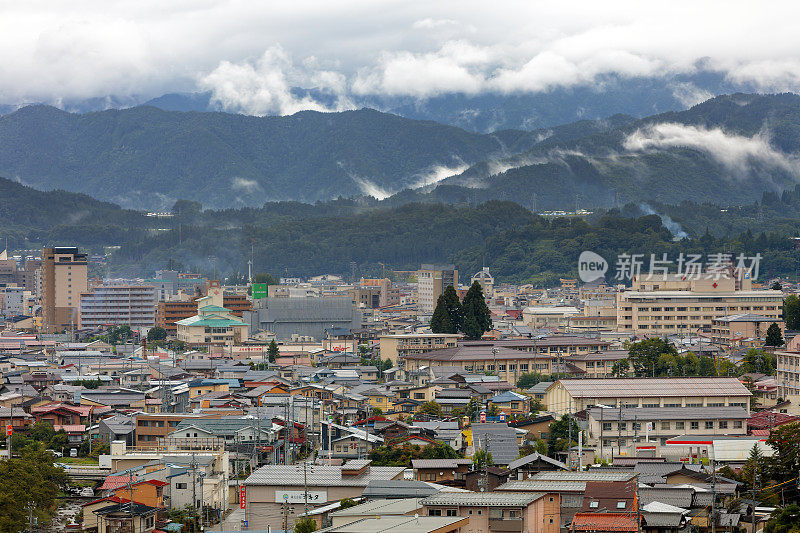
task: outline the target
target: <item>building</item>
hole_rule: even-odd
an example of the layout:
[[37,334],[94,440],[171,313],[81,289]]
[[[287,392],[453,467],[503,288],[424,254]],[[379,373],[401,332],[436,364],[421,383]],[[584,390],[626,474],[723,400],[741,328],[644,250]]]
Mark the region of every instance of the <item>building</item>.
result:
[[714,319],[735,314],[754,313],[776,322],[780,320],[783,300],[783,291],[771,290],[751,290],[750,279],[745,279],[741,282],[732,277],[688,279],[670,274],[663,281],[661,276],[655,276],[652,280],[642,279],[634,280],[631,289],[617,293],[617,328],[619,332],[628,332],[638,335],[658,335],[687,333],[712,328]]
[[577,317],[581,316],[580,310],[575,307],[569,306],[533,306],[523,309],[523,322],[533,329],[552,328],[566,329],[570,324],[571,317]]
[[374,279],[366,279],[362,278],[359,284],[353,288],[353,300],[363,307],[374,309],[397,305],[400,303],[400,290],[388,278]]
[[[785,399],[791,395],[796,395],[800,394],[800,346],[794,350],[778,351],[775,352],[776,360],[776,377],[778,388],[777,395],[781,398]],[[797,340],[800,336],[794,338]]]
[[747,426],[748,412],[744,407],[682,407],[634,408],[626,407],[614,408],[592,407],[587,410],[587,440],[586,445],[598,450],[602,459],[610,459],[616,456],[637,454],[628,452],[638,443],[647,442],[657,446],[656,456],[663,456],[659,449],[667,444],[667,440],[682,435],[711,435],[726,436],[733,435],[742,436],[747,434]]
[[771,324],[776,323],[782,331],[786,328],[783,320],[773,318],[751,313],[744,313],[740,314],[724,316],[713,319],[711,328],[712,342],[729,348],[733,348],[750,344],[761,346],[766,336],[766,332]]
[[560,415],[577,412],[595,406],[659,408],[690,407],[694,408],[707,407],[743,407],[749,414],[749,401],[751,394],[736,377],[678,377],[672,378],[575,379],[562,379],[549,386],[544,396],[543,402],[547,409]]
[[463,485],[466,473],[471,470],[473,463],[471,459],[416,459],[412,461],[412,467],[414,470],[414,478],[419,481],[433,482],[441,484],[450,485],[459,484]]
[[77,327],[79,319],[78,315],[80,294],[87,290],[88,278],[88,262],[86,253],[82,253],[75,247],[43,248],[42,267],[42,328],[46,333],[60,332],[73,327]]
[[213,304],[215,299],[221,300],[221,293],[217,299],[211,296],[204,297],[198,300],[198,314],[193,317],[181,320],[176,323],[178,340],[185,342],[190,346],[203,346],[216,345],[229,347],[240,343],[248,338],[248,324],[238,319],[226,308]]
[[293,465],[266,465],[255,471],[243,482],[245,496],[245,518],[249,523],[249,528],[255,530],[282,529],[282,515],[285,505],[289,515],[290,525],[303,510],[307,501],[310,508],[317,508],[347,498],[359,498],[370,481],[402,480],[403,467],[372,467],[369,460],[352,460],[343,466],[306,465],[305,470],[303,464]]
[[471,284],[477,281],[481,287],[484,295],[486,299],[493,298],[495,281],[493,276],[489,273],[489,267],[483,267],[482,270],[473,275],[471,279]]
[[438,298],[448,286],[458,287],[458,272],[452,264],[447,265],[443,264],[423,264],[417,273],[418,283],[418,301],[417,306],[420,313],[425,314],[432,314],[435,308]]
[[290,340],[295,336],[323,339],[326,330],[341,328],[349,331],[362,328],[361,311],[348,292],[347,296],[301,297],[273,297],[261,298],[254,301],[254,310],[244,313],[243,320],[249,324],[251,334],[261,329],[273,333],[278,340]]
[[380,348],[380,357],[384,359],[389,358],[396,366],[406,355],[427,353],[433,350],[438,350],[448,348],[456,348],[458,339],[462,336],[459,334],[445,334],[423,333],[415,334],[404,334],[384,335],[380,336],[379,344]]
[[[198,308],[197,297],[187,297],[183,299],[178,298],[165,301],[159,301],[156,313],[156,325],[165,329],[169,335],[176,335],[177,331],[176,322],[196,315]],[[223,291],[222,307],[228,309],[232,315],[241,318],[245,311],[250,311],[252,307],[251,302],[247,299],[246,295],[225,292]]]
[[544,533],[558,533],[560,528],[560,503],[558,494],[554,493],[518,492],[453,493],[441,492],[422,500],[423,515],[434,516],[468,517],[470,522],[460,529],[464,533],[508,532],[512,531],[521,532],[534,531]]
[[156,292],[154,287],[142,285],[124,285],[110,284],[96,287],[91,290],[80,294],[80,304],[79,327],[84,328],[97,328],[112,325],[127,325],[133,328],[150,328],[155,325],[156,305]]

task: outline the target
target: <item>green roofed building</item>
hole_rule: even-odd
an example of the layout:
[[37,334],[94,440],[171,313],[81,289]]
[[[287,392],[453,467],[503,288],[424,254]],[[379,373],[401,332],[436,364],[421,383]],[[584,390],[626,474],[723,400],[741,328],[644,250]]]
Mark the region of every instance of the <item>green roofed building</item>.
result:
[[198,314],[194,316],[176,322],[178,339],[193,347],[215,345],[229,346],[240,343],[248,337],[248,324],[242,321],[228,309],[218,304],[222,302],[215,302],[213,296],[208,296],[197,300],[198,306]]

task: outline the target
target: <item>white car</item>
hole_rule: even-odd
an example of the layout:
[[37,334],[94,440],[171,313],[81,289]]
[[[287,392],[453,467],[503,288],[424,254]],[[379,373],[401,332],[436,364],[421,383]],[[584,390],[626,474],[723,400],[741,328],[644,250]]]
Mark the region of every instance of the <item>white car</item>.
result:
[[46,451],[51,453],[52,454],[56,457],[63,457],[63,453],[61,452],[50,449],[47,449]]

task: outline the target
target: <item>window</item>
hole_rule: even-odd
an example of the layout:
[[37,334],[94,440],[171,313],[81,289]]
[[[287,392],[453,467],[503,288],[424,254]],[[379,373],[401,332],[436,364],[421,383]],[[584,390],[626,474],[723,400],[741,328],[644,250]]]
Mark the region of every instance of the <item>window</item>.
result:
[[626,502],[624,501],[618,501],[617,504],[617,509],[625,509],[626,507]]
[[591,501],[589,507],[592,508],[598,508],[599,506],[599,502],[597,501]]
[[602,425],[603,432],[604,431],[611,431],[612,425],[610,422],[604,422]]
[[641,423],[637,422],[634,422],[633,425],[633,430],[636,431],[640,431],[641,429]]
[[453,517],[458,516],[457,509],[447,509],[446,512],[446,516],[451,517]]
[[429,516],[442,516],[442,512],[441,509],[429,509]]
[[695,421],[692,421],[690,424],[690,428],[693,430],[698,430],[699,428],[699,422]]
[[675,429],[677,430],[681,430],[685,429],[685,422],[681,421],[677,421],[675,424]]
[[626,423],[624,422],[620,422],[616,425],[618,426],[618,430],[625,431],[626,429]]
[[175,486],[175,488],[179,490],[186,489],[187,487],[187,483],[176,483]]
[[549,498],[549,502],[553,502],[554,500],[554,499],[551,495]]
[[734,421],[734,428],[740,429],[744,426],[743,425],[742,421],[738,420],[740,421]]
[[718,421],[719,429],[727,429],[728,427],[728,421]]
[[714,429],[714,422],[712,421],[706,421],[705,424],[705,429]]
[[508,513],[508,518],[512,519],[516,519],[520,518],[520,511],[518,510],[509,510]]
[[661,424],[661,429],[664,430],[669,430],[670,428],[670,422],[668,421],[662,421]]
[[427,474],[426,475],[426,481],[434,481],[436,480],[436,476],[435,473],[429,473]]

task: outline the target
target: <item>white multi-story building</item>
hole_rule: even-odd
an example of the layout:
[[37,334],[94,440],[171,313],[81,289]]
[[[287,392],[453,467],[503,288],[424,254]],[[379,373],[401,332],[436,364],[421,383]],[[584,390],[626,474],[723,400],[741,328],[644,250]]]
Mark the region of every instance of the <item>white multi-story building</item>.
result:
[[119,285],[113,284],[96,287],[91,291],[80,293],[80,312],[79,323],[81,328],[100,327],[108,325],[128,325],[132,327],[148,328],[155,326],[157,300],[155,287],[143,285]]
[[418,283],[417,291],[418,293],[418,310],[423,314],[432,314],[435,308],[438,298],[448,286],[458,287],[458,273],[454,265],[428,264],[423,264],[417,273]]

